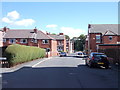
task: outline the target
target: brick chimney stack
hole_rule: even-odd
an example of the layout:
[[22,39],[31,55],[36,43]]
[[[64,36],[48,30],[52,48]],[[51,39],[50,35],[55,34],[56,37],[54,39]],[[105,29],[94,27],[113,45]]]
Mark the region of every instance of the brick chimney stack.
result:
[[49,34],[46,30],[46,34],[49,35],[50,35],[50,31]]
[[4,27],[3,30],[3,32],[7,32],[9,29],[10,28]]
[[34,33],[37,33],[37,28],[35,26]]
[[59,33],[59,35],[64,35],[64,33]]

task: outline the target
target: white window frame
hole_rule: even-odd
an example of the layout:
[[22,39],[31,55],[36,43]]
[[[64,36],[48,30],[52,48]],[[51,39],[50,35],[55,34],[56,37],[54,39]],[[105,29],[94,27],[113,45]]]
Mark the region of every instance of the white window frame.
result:
[[[28,43],[27,40],[28,39],[20,39],[20,43],[24,44]],[[25,40],[25,42],[22,41]]]
[[48,39],[47,41],[48,43],[45,43],[45,40],[42,40],[42,44],[49,44],[49,41]]
[[[101,43],[101,35],[97,35],[96,36],[96,43]],[[99,36],[99,40],[97,37]]]
[[3,41],[5,44],[7,40],[4,38]]
[[[108,37],[110,42],[111,40],[112,42],[113,37],[111,36]],[[110,40],[110,38],[111,38],[111,39]]]
[[31,42],[34,42],[34,39],[31,39]]
[[39,41],[36,39],[35,38],[34,43],[37,43]]
[[[16,39],[9,39],[9,43],[11,44],[15,44],[16,43]],[[13,40],[13,42],[10,41]]]

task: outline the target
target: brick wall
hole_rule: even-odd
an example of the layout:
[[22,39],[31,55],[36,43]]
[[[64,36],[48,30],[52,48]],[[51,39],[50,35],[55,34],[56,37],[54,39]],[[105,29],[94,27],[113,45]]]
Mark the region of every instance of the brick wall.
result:
[[116,37],[118,37],[118,42],[120,42],[120,35]]
[[66,52],[66,40],[64,36],[64,52]]
[[101,44],[103,43],[96,43],[96,35],[101,35],[101,33],[91,33],[89,34],[90,40],[90,50],[94,51],[93,52],[97,51],[97,49],[96,45]]
[[51,40],[51,56],[57,56],[58,55],[57,48],[57,41],[55,40]]
[[4,46],[3,45],[3,40],[2,36],[3,32],[1,30],[0,32],[0,47]]
[[103,36],[103,43],[106,44],[116,44],[118,40],[118,36],[112,36],[112,40],[109,40],[109,36],[107,35],[108,36]]
[[50,39],[48,44],[44,44],[43,45],[42,40],[38,40],[38,46],[41,48],[51,48],[51,41]]

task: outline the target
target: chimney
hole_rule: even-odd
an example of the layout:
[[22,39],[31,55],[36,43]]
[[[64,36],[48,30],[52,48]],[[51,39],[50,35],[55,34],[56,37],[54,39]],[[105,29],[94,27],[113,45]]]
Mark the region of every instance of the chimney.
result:
[[59,33],[59,35],[65,35],[63,33]]
[[46,34],[49,35],[50,35],[50,31],[49,34],[46,30]]
[[91,26],[92,25],[88,24],[88,28],[91,28]]
[[3,30],[3,32],[6,32],[10,29],[5,27],[4,27]]
[[37,30],[35,26],[34,33],[37,33]]

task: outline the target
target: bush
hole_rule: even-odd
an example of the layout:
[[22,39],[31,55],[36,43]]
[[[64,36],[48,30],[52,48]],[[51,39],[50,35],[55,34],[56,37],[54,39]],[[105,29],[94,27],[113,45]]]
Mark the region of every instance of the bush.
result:
[[40,48],[36,47],[22,45],[14,44],[15,45],[10,45],[6,48],[5,53],[7,59],[10,65],[11,66],[21,63],[33,60],[38,58],[42,58],[45,57],[45,49]]

